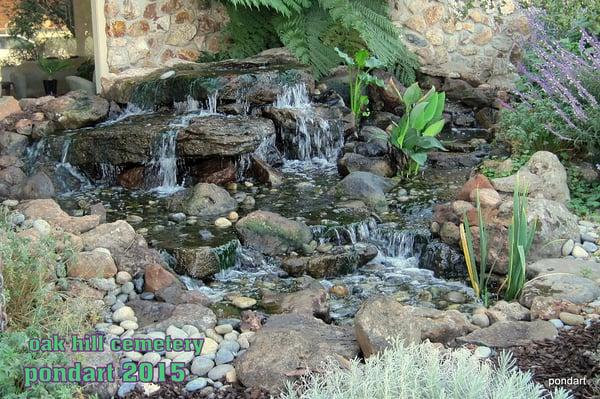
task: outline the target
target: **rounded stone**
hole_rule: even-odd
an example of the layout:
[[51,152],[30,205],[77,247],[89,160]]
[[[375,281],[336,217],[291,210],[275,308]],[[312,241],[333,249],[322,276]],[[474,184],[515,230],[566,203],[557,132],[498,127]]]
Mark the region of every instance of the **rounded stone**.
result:
[[152,365],[156,365],[157,363],[161,361],[161,356],[159,353],[153,352],[149,352],[145,354],[144,354],[141,361],[151,363]]
[[200,376],[204,376],[208,374],[208,372],[214,368],[215,364],[212,359],[203,356],[199,356],[194,359],[191,366],[191,372],[196,375]]
[[550,319],[549,322],[553,324],[557,329],[563,328],[564,327],[564,323],[559,319]]
[[132,281],[132,277],[131,274],[125,271],[119,271],[116,275],[115,279],[118,284],[122,285]]
[[588,252],[584,249],[585,248],[578,244],[576,245],[575,245],[573,249],[572,254],[575,258],[588,258],[589,256]]
[[485,346],[478,346],[474,352],[474,354],[475,356],[481,359],[485,359],[490,357],[492,353],[492,350],[489,348]]
[[484,328],[489,326],[490,322],[488,316],[484,313],[477,313],[472,316],[472,318],[471,322],[475,325]]
[[214,328],[215,331],[219,334],[223,335],[233,331],[233,327],[229,324],[222,324],[224,325],[219,325]]
[[585,241],[582,245],[583,249],[590,253],[594,253],[598,250],[598,246],[594,243],[593,242]]
[[114,311],[114,312],[112,316],[112,320],[115,322],[119,322],[127,320],[135,320],[135,314],[132,308],[127,306],[123,306]]
[[460,304],[465,302],[465,297],[463,293],[461,292],[455,291],[451,291],[446,295],[446,299],[451,303]]
[[134,286],[133,282],[129,281],[129,282],[124,283],[121,288],[121,291],[122,293],[127,295],[133,292],[134,292]]
[[567,325],[576,326],[585,324],[585,320],[583,316],[570,313],[566,312],[561,312],[559,315],[560,320]]
[[563,245],[561,249],[561,253],[563,257],[569,256],[572,252],[575,246],[575,243],[573,239],[568,239]]
[[38,219],[33,222],[33,228],[37,231],[43,236],[47,236],[52,232],[52,228],[49,223],[42,219]]
[[216,354],[215,361],[217,365],[229,363],[233,361],[235,357],[233,353],[229,350],[225,349],[219,349]]
[[214,223],[216,227],[221,228],[228,228],[232,226],[232,222],[226,218],[221,217],[221,218],[216,219]]
[[124,354],[125,356],[133,361],[137,362],[141,360],[143,357],[143,355],[141,353],[133,351],[129,352],[125,352]]
[[233,211],[227,215],[227,219],[232,222],[236,222],[239,218],[239,214],[237,212]]
[[220,380],[225,377],[226,374],[232,370],[234,370],[233,366],[229,364],[223,364],[217,366],[211,370],[209,371],[208,376],[211,380],[216,381]]
[[126,330],[137,330],[139,327],[137,323],[135,321],[131,320],[126,320],[120,323],[121,328],[122,327]]
[[108,328],[108,333],[110,334],[119,336],[125,332],[125,329],[122,327],[117,325],[113,325]]
[[217,352],[219,345],[214,339],[210,338],[206,337],[208,338],[205,338],[201,353],[201,355],[215,354]]
[[183,331],[190,337],[193,335],[198,334],[200,333],[199,329],[196,327],[192,325],[184,325],[182,328]]
[[237,341],[233,340],[229,340],[225,339],[225,340],[221,342],[219,346],[219,350],[227,350],[235,354],[239,351],[240,347],[240,345]]
[[192,392],[200,390],[204,388],[208,385],[208,380],[205,378],[197,378],[187,383],[185,387],[185,391]]
[[167,328],[166,333],[167,336],[171,336],[171,338],[178,338],[183,339],[188,338],[188,334],[183,330],[173,325],[172,325]]
[[233,305],[242,310],[251,308],[256,305],[257,302],[256,299],[242,296],[235,296],[231,298],[231,303],[232,301]]

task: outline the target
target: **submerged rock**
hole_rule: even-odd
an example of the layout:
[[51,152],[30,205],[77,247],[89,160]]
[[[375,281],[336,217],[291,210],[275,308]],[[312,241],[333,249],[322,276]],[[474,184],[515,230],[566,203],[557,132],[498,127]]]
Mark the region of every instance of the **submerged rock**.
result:
[[278,214],[265,211],[255,211],[238,221],[236,225],[236,229],[239,234],[243,244],[258,250],[268,255],[280,255],[292,250],[297,250],[302,249],[302,246],[309,243],[312,239],[312,232],[306,224],[288,219]]
[[391,180],[368,172],[359,172],[351,173],[338,183],[335,189],[336,193],[341,196],[345,196],[349,198],[363,201],[368,205],[378,211],[383,211],[387,210],[387,204],[385,194],[393,188],[393,184]]
[[168,206],[174,211],[181,211],[188,215],[206,217],[217,216],[225,214],[233,210],[237,209],[237,202],[230,195],[228,191],[214,184],[204,183],[199,183],[185,192],[181,197],[174,201]]
[[369,157],[353,153],[346,153],[338,162],[338,171],[342,177],[354,172],[361,171],[368,172],[385,177],[393,177],[396,173],[396,166],[386,157]]
[[289,314],[271,316],[268,321],[254,336],[250,348],[236,360],[235,366],[239,380],[244,386],[264,389],[274,394],[285,386],[289,374],[301,369],[317,370],[322,366],[322,362],[329,358],[350,360],[358,355],[359,349],[350,330],[346,327],[341,327],[327,324],[320,320],[313,317],[293,313]]

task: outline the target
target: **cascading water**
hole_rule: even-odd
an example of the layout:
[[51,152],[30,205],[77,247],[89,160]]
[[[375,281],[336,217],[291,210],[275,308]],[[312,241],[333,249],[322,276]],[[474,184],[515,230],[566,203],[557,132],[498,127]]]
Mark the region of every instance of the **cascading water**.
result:
[[297,84],[293,86],[286,86],[276,99],[274,107],[280,109],[290,110],[295,118],[296,122],[296,131],[281,131],[284,147],[284,155],[287,160],[311,161],[316,159],[330,163],[335,162],[344,144],[343,132],[339,123],[331,123],[317,114],[310,100],[308,90],[305,84]]
[[152,173],[155,179],[153,191],[162,194],[171,194],[182,189],[182,185],[178,185],[178,176],[177,174],[178,162],[176,150],[178,133],[180,129],[187,127],[193,119],[204,116],[216,114],[218,92],[215,91],[208,97],[205,108],[200,107],[200,102],[189,96],[185,102],[175,103],[175,108],[178,113],[184,114],[170,124],[170,129],[164,132],[160,135],[155,147],[154,157],[150,164],[154,173]]
[[64,138],[60,164],[56,164],[55,169],[57,176],[63,176],[64,178],[59,180],[65,184],[61,191],[70,191],[67,187],[73,185],[68,184],[68,180],[73,180],[79,183],[79,189],[91,187],[91,183],[89,179],[75,167],[68,162],[69,156],[69,151],[72,141],[72,137],[68,136]]
[[102,127],[111,126],[123,121],[133,116],[146,115],[152,112],[148,109],[143,108],[135,104],[130,103],[126,105],[124,110],[111,118],[97,125],[97,127]]

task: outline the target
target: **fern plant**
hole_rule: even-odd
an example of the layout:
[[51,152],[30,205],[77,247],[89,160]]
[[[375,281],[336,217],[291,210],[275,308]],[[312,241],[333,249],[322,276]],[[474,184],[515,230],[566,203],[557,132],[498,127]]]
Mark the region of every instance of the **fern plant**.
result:
[[224,51],[230,56],[236,58],[249,56],[269,48],[284,45],[302,62],[311,66],[317,76],[322,76],[341,61],[333,49],[337,46],[347,53],[353,53],[359,48],[366,48],[391,70],[396,71],[400,80],[407,84],[415,80],[415,70],[418,65],[415,55],[409,52],[400,39],[400,32],[389,18],[389,6],[386,0],[220,0],[227,6],[230,18],[230,22],[225,31],[232,45]]

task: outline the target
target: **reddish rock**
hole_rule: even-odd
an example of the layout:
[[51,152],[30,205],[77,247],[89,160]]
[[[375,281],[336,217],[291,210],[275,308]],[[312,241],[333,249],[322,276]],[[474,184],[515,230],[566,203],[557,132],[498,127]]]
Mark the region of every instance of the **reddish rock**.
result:
[[146,6],[146,7],[143,14],[144,18],[149,19],[153,19],[157,18],[157,14],[156,3],[151,3]]
[[225,161],[213,160],[209,160],[199,164],[192,169],[190,173],[197,178],[199,182],[216,184],[217,185],[223,186],[229,183],[236,181],[236,168],[234,163],[230,160]]
[[478,188],[480,189],[475,189],[471,191],[470,196],[472,202],[476,204],[477,197],[479,197],[481,207],[486,208],[495,208],[501,203],[501,199],[500,195],[496,190],[488,188]]
[[138,167],[134,167],[130,169],[124,171],[119,175],[117,179],[119,184],[123,187],[129,189],[136,189],[141,188],[144,184],[144,175],[145,169],[142,165]]
[[457,199],[467,201],[471,201],[471,192],[477,188],[481,189],[485,188],[494,189],[491,183],[487,177],[481,174],[477,174],[466,182],[459,193]]
[[146,35],[150,28],[149,23],[145,20],[140,20],[130,25],[130,26],[127,32],[129,36],[136,37],[138,37]]
[[164,13],[169,14],[173,14],[176,10],[180,9],[182,5],[181,4],[180,0],[168,0],[162,5],[161,9]]
[[192,22],[193,19],[191,15],[186,11],[182,11],[178,13],[177,13],[175,17],[175,23],[179,24],[182,23],[188,22]]
[[113,22],[112,23],[109,27],[107,33],[108,36],[113,37],[121,37],[125,36],[126,30],[127,30],[125,21],[119,20]]
[[145,282],[144,290],[153,293],[159,291],[176,283],[177,281],[176,277],[160,265],[158,264],[152,264],[147,266],[145,271],[144,278],[144,284]]
[[21,112],[21,108],[18,101],[14,98],[10,96],[5,96],[0,98],[0,120],[2,120],[6,117],[14,113]]
[[177,57],[180,59],[188,61],[195,61],[199,58],[200,54],[197,50],[193,49],[184,49],[179,51]]
[[88,252],[82,252],[76,255],[75,260],[69,264],[67,272],[69,277],[86,279],[97,278],[108,278],[112,277],[117,273],[117,269],[114,260],[108,251],[95,250]]
[[561,312],[567,312],[577,314],[579,314],[582,307],[566,300],[557,299],[550,297],[537,296],[533,300],[530,308],[531,320],[540,319],[545,320],[558,319]]

